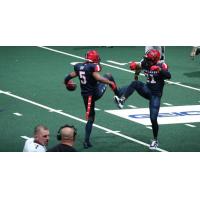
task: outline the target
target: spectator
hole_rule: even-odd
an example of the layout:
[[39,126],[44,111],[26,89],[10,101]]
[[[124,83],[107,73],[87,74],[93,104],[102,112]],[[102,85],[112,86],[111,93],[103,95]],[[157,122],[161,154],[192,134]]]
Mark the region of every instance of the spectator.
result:
[[193,47],[190,54],[191,58],[193,59],[198,55],[200,54],[200,46],[193,46]]
[[37,125],[34,129],[34,138],[30,138],[27,140],[26,141],[24,147],[23,152],[46,152],[46,146],[48,145],[49,139],[49,130],[46,126],[42,125]]
[[67,124],[63,126],[58,130],[57,139],[62,142],[59,143],[59,144],[52,148],[46,151],[49,152],[76,152],[76,150],[73,146],[75,141],[76,135],[77,134],[76,129],[74,126],[71,126]]

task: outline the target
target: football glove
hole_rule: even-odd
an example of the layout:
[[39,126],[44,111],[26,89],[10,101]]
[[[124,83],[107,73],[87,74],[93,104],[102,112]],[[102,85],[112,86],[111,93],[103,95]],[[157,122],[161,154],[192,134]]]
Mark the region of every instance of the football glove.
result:
[[110,80],[110,84],[109,85],[110,87],[114,92],[117,88],[117,86],[115,82],[111,81]]
[[137,66],[137,63],[133,61],[130,63],[130,70],[134,70],[132,71],[136,70]]
[[159,72],[160,71],[160,67],[158,66],[151,66],[150,69],[150,71],[158,71]]

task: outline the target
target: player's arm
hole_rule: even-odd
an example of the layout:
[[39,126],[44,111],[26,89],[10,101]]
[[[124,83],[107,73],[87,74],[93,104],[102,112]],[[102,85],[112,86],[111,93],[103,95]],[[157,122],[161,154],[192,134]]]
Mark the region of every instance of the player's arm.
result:
[[137,62],[133,61],[130,63],[130,70],[135,71],[135,74],[134,79],[137,80],[138,80],[138,77],[142,69],[142,65],[141,62]]
[[64,80],[64,84],[67,85],[68,81],[76,77],[77,77],[77,73],[74,71],[72,72],[66,76]]
[[112,89],[113,90],[117,89],[116,88],[116,84],[113,82],[103,77],[97,72],[93,72],[92,74],[95,79],[96,80],[102,83],[104,83],[110,85],[110,86]]
[[171,79],[171,74],[168,70],[168,68],[167,64],[163,63],[161,67],[154,65],[156,66],[151,66],[150,70],[152,71],[156,71],[159,72],[160,75],[165,79]]

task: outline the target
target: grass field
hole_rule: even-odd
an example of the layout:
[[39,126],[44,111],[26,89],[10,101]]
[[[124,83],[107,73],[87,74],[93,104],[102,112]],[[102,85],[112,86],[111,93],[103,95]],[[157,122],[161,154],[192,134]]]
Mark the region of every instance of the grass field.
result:
[[[80,93],[80,88],[73,92],[67,91],[63,84],[63,80],[64,76],[73,70],[71,62],[82,62],[86,51],[92,48],[97,50],[101,56],[101,60],[103,68],[102,73],[111,72],[115,78],[119,86],[130,84],[134,74],[130,71],[127,63],[132,60],[140,61],[144,52],[144,47],[115,47],[111,48],[105,47],[55,47],[0,47],[0,152],[15,152],[22,151],[25,140],[21,136],[32,137],[34,126],[41,123],[49,127],[51,135],[49,145],[51,147],[57,143],[55,135],[59,127],[66,123],[72,124],[76,126],[78,130],[78,134],[75,146],[78,151],[109,152],[149,152],[148,145],[152,136],[152,131],[149,126],[126,119],[110,113],[114,110],[118,110],[113,102],[113,95],[110,89],[108,88],[103,98],[96,103],[96,119],[92,134],[92,142],[95,147],[85,150],[82,146],[82,142],[84,137],[85,113],[83,102]],[[160,145],[159,151],[182,152],[200,151],[200,86],[200,59],[198,56],[193,61],[189,56],[192,47],[166,47],[166,63],[169,65],[172,78],[165,86],[161,107],[165,107],[169,114],[174,116],[171,123],[168,116],[164,119],[165,123],[160,125],[159,137]],[[144,108],[148,108],[148,102],[136,93],[126,101],[125,109],[132,109],[131,112],[137,109]],[[141,74],[140,79],[145,81],[145,79]],[[74,81],[78,84],[78,78]]]

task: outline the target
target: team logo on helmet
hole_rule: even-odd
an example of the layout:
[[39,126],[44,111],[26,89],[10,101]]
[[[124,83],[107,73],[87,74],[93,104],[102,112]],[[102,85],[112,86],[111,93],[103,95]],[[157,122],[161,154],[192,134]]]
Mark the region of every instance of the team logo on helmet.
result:
[[98,63],[100,62],[100,57],[97,51],[93,50],[89,50],[86,54],[85,58],[89,61],[91,62]]

